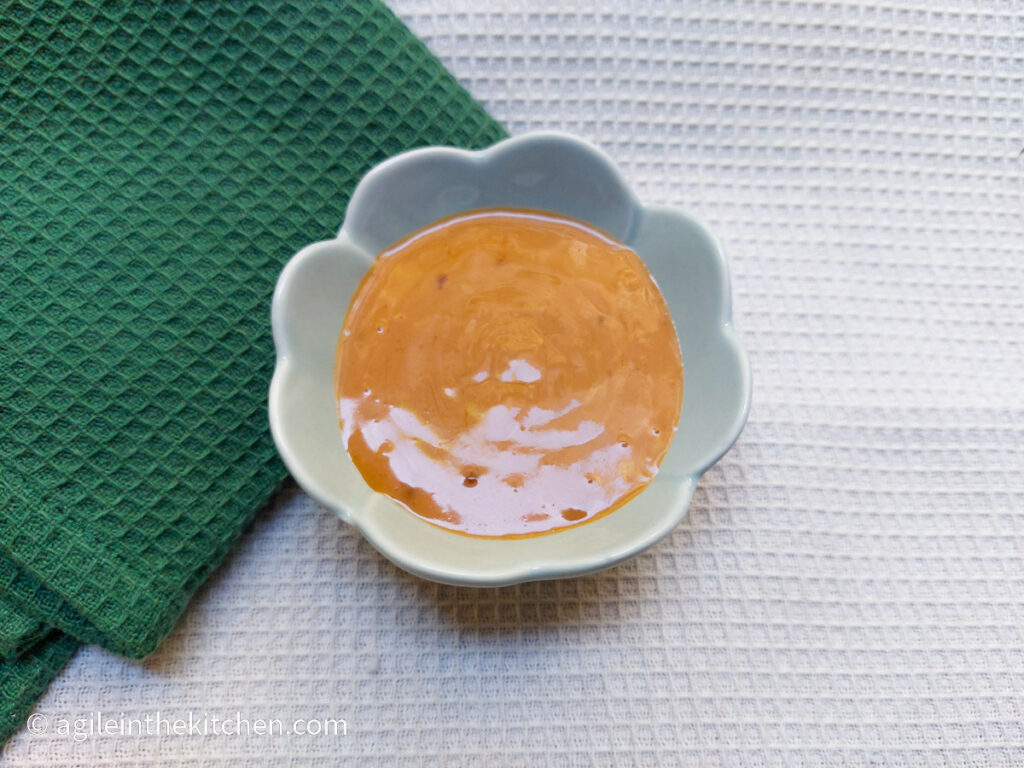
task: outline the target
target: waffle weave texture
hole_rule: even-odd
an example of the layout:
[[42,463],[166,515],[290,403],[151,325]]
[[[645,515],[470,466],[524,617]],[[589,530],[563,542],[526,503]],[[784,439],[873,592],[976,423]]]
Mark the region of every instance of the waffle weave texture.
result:
[[[265,405],[274,358],[268,304],[279,269],[295,250],[338,229],[351,188],[369,167],[390,155],[421,144],[487,145],[504,134],[416,38],[381,4],[371,1],[282,4],[267,2],[168,3],[18,2],[0,4],[0,406],[3,415],[0,442],[0,652],[25,655],[4,661],[0,686],[14,693],[0,700],[0,735],[6,734],[39,684],[68,657],[69,636],[132,657],[145,656],[165,637],[196,588],[227,553],[253,515],[286,477],[269,435]],[[31,644],[54,627],[43,646]]]
[[687,520],[655,548],[622,566],[588,578],[470,591],[425,583],[390,566],[352,529],[299,493],[282,498],[246,532],[236,553],[202,590],[165,643],[140,666],[90,646],[79,653],[37,707],[48,718],[116,711],[135,718],[154,714],[347,719],[347,737],[96,736],[77,744],[60,735],[19,732],[4,754],[10,766],[391,766],[655,766],[700,768],[1022,768],[1024,757],[1024,157],[1024,3],[1010,1],[746,0],[393,0],[392,7],[510,132],[559,127],[598,142],[619,163],[642,200],[681,206],[704,219],[722,241],[733,274],[733,310],[755,374],[753,407],[739,443],[699,482]]
[[201,589],[164,644],[140,664],[92,647],[81,649],[36,707],[48,719],[103,713],[180,717],[346,718],[347,737],[95,736],[82,741],[24,729],[8,742],[4,768],[172,766],[176,768],[578,766],[721,768],[1022,768],[1024,755],[1024,157],[1024,4],[1018,0],[488,0],[390,0],[393,9],[510,132],[559,127],[597,142],[612,154],[643,201],[681,206],[704,219],[721,240],[732,270],[734,315],[755,374],[751,417],[735,448],[698,483],[688,517],[668,538],[630,563],[590,577],[502,589],[468,590],[427,584],[392,567],[353,530],[300,493],[283,496],[248,528],[234,554]]

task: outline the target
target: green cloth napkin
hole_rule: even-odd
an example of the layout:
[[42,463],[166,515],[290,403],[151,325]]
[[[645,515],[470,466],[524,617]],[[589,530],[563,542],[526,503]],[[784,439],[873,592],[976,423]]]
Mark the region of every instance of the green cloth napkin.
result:
[[391,154],[423,144],[488,145],[504,133],[400,22],[378,2],[129,2],[0,0],[0,602],[0,741],[16,729],[34,699],[82,640],[134,658],[146,655],[168,633],[194,591],[231,548],[245,525],[286,477],[268,432],[265,400],[274,360],[269,323],[269,302],[280,267],[299,247],[335,233],[353,185],[368,168]]

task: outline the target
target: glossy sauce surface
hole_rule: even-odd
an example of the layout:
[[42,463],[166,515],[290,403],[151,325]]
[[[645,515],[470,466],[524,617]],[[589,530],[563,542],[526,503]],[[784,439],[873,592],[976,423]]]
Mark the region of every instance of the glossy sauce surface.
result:
[[587,522],[621,505],[652,481],[674,434],[682,401],[683,373],[677,336],[662,295],[634,251],[575,221],[526,212],[479,211],[437,223],[381,253],[353,297],[338,345],[336,387],[343,438],[351,458],[369,485],[434,524],[468,535],[509,537],[540,534]]

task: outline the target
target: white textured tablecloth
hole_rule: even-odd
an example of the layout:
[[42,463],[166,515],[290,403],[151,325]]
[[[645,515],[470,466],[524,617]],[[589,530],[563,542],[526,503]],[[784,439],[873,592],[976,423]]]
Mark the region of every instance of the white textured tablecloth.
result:
[[18,734],[3,755],[10,766],[351,764],[402,765],[1024,766],[1024,157],[1024,3],[864,2],[729,0],[678,3],[395,0],[391,5],[509,130],[563,128],[598,142],[620,163],[644,200],[682,205],[707,221],[722,239],[733,270],[735,316],[751,356],[756,390],[750,420],[736,447],[700,482],[687,521],[650,552],[610,572],[583,579],[482,591],[438,587],[397,571],[343,524],[294,491],[262,514],[236,553],[200,593],[169,640],[144,664],[125,661],[90,647],[80,652],[37,707],[48,720],[94,715],[140,717],[345,718],[347,736],[161,736]]

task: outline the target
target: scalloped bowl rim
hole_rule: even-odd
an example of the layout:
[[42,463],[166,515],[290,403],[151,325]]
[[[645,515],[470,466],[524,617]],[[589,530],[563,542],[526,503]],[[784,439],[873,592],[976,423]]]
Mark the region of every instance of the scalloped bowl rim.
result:
[[[448,147],[424,147],[396,155],[375,166],[358,183],[347,206],[343,223],[335,239],[311,244],[297,252],[283,268],[274,291],[271,316],[277,359],[269,393],[269,422],[277,450],[297,483],[312,497],[351,524],[383,555],[405,570],[430,580],[465,586],[499,586],[534,580],[578,576],[610,567],[639,554],[661,540],[685,517],[694,487],[700,476],[729,450],[741,432],[749,414],[752,386],[749,360],[732,323],[730,281],[725,256],[717,240],[703,224],[680,209],[641,203],[633,194],[615,164],[601,150],[567,133],[548,131],[522,134],[477,151]],[[365,272],[380,249],[360,226],[380,204],[368,191],[418,163],[456,163],[480,175],[497,157],[530,151],[573,150],[593,164],[593,171],[611,183],[629,209],[620,225],[626,230],[609,233],[632,247],[646,220],[653,219],[691,228],[702,239],[711,268],[718,271],[719,295],[712,300],[720,309],[712,341],[722,345],[716,352],[731,355],[739,398],[727,423],[701,454],[702,459],[673,478],[675,493],[655,523],[635,536],[595,552],[575,553],[570,546],[556,557],[524,557],[504,567],[476,568],[430,562],[410,547],[396,547],[370,514],[363,514],[369,498],[382,496],[362,487],[363,504],[350,504],[325,488],[319,476],[301,459],[287,434],[284,415],[290,388],[297,385],[301,372],[290,347],[289,297],[305,266],[328,249],[341,250],[364,260],[360,265]],[[596,525],[628,508],[653,490],[654,482],[638,496],[607,517],[545,536],[518,540],[524,542],[567,536],[572,531]],[[484,543],[495,539],[473,539],[444,531],[445,535]],[[675,435],[669,457],[680,440],[681,431]],[[418,523],[437,531],[442,529],[417,519]],[[684,373],[689,370],[684,355]],[[343,449],[346,462],[352,463]]]

